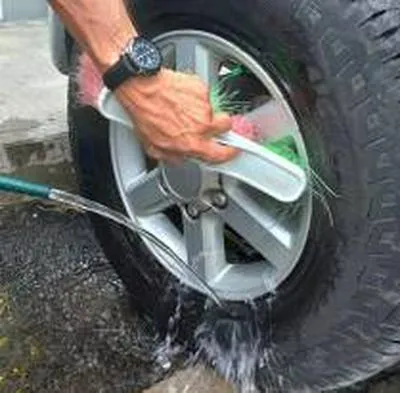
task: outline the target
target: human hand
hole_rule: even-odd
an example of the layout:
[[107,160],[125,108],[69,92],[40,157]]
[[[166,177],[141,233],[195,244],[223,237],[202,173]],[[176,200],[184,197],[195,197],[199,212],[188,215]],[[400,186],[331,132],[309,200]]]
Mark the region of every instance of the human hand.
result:
[[141,139],[148,154],[155,159],[162,160],[172,163],[179,163],[186,158],[194,158],[213,163],[220,163],[231,160],[238,154],[238,150],[223,146],[210,138],[214,136],[226,132],[232,128],[232,119],[226,114],[214,114],[209,99],[209,90],[197,76],[163,69],[156,76],[131,79],[119,87],[115,93],[117,98],[131,116],[136,127],[135,132]]

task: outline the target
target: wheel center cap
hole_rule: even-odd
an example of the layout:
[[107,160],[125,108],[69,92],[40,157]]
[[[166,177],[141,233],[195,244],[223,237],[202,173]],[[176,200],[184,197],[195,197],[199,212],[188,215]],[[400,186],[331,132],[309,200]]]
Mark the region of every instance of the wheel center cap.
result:
[[200,195],[202,187],[202,173],[200,168],[196,163],[187,162],[179,166],[171,166],[165,163],[161,168],[162,178],[164,187],[170,196],[180,202],[190,202],[198,198]]

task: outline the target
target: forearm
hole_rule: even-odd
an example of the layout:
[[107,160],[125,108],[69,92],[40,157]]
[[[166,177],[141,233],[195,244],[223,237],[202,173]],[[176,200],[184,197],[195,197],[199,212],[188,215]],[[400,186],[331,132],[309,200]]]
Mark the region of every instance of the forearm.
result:
[[86,50],[98,67],[100,72],[104,72],[113,64],[117,61],[121,51],[132,37],[137,35],[137,30],[133,25],[125,7],[123,0],[49,0],[50,5],[59,16],[69,31],[81,46]]

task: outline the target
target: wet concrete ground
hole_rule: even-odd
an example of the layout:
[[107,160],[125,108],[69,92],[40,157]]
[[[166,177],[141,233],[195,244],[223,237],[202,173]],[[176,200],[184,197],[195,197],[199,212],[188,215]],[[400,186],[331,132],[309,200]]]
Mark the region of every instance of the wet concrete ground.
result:
[[152,353],[158,343],[150,327],[136,317],[120,282],[111,269],[96,241],[87,218],[79,214],[65,211],[61,212],[42,205],[32,204],[23,207],[15,206],[0,211],[0,391],[13,393],[34,392],[46,393],[137,392],[151,385],[164,376],[162,370],[153,362]]
[[163,343],[156,335],[152,327],[136,315],[122,284],[111,268],[95,238],[90,222],[86,215],[63,209],[58,206],[24,201],[13,205],[0,193],[0,393],[136,393],[148,389],[143,393],[233,393],[233,389],[209,370],[199,366],[179,371],[180,364],[177,360],[169,370],[162,370],[154,355]]

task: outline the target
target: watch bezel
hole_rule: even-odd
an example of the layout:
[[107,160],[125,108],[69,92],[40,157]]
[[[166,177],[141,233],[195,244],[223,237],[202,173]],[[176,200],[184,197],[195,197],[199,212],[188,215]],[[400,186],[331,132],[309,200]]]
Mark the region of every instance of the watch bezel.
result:
[[[105,86],[112,91],[118,88],[122,84],[129,79],[138,76],[148,77],[155,75],[161,70],[163,63],[162,53],[152,41],[143,37],[137,37],[131,39],[127,44],[120,55],[119,60],[104,73],[102,78]],[[146,41],[146,43],[153,46],[159,56],[159,63],[154,67],[150,68],[144,67],[140,64],[136,62],[131,49],[141,41]]]
[[[125,58],[133,73],[139,75],[149,75],[157,73],[161,69],[162,65],[162,57],[161,53],[155,44],[150,40],[143,37],[136,37],[130,42],[123,53],[123,57]],[[155,67],[148,68],[144,66],[137,61],[134,56],[134,49],[139,43],[144,43],[154,48],[158,55],[159,60],[157,66]]]

